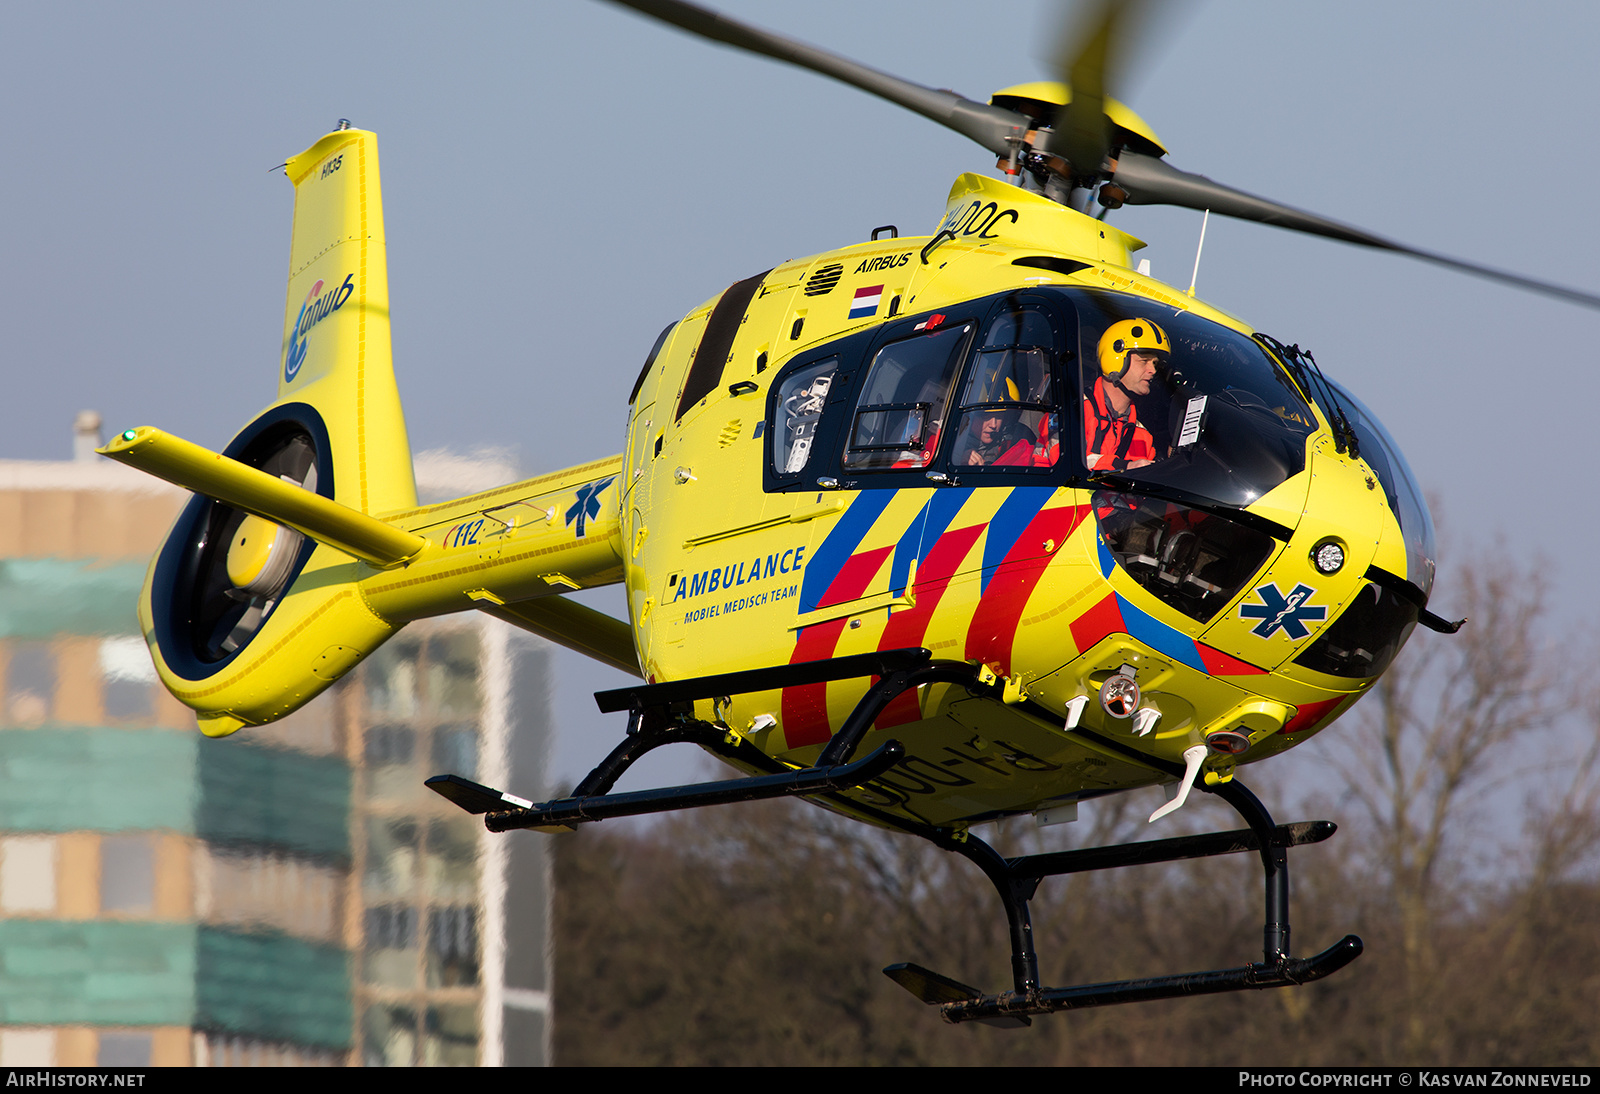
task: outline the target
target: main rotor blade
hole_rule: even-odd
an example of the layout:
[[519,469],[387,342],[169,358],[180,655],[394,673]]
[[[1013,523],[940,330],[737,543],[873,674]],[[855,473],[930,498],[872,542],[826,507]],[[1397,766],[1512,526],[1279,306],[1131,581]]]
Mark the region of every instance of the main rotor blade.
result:
[[1172,205],[1211,212],[1405,255],[1475,276],[1600,310],[1600,296],[1404,245],[1338,222],[1220,184],[1204,176],[1180,170],[1160,159],[1139,153],[1123,151],[1113,177],[1116,183],[1128,192],[1127,204]]
[[1099,13],[1081,41],[1065,42],[1056,62],[1059,78],[1070,90],[1070,99],[1056,113],[1054,131],[1049,141],[1050,150],[1066,159],[1078,175],[1100,170],[1109,150],[1108,123],[1104,113],[1106,88],[1109,82],[1108,59],[1121,8],[1107,0],[1102,0]]
[[1014,140],[1020,139],[1028,129],[1028,118],[1012,111],[969,100],[953,92],[931,89],[877,70],[813,46],[735,21],[705,8],[678,0],[611,0],[616,3],[675,26],[693,34],[820,73],[911,110],[973,140],[1000,157],[1011,154]]
[[1150,14],[1148,0],[1102,0],[1080,28],[1066,27],[1052,62],[1058,79],[1070,89],[1070,99],[1056,114],[1048,148],[1068,161],[1079,176],[1099,172],[1110,149],[1110,123],[1106,113],[1106,100],[1116,94],[1123,62],[1133,40],[1140,36],[1141,26]]

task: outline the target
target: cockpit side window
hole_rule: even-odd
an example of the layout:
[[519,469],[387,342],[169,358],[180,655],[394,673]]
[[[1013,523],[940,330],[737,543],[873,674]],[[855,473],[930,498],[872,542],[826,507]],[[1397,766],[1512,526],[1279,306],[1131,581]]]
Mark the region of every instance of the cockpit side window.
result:
[[977,324],[968,322],[921,333],[884,345],[874,357],[848,427],[843,466],[849,470],[924,467],[931,463],[938,449],[954,383]]
[[776,419],[772,437],[774,467],[781,476],[805,472],[812,457],[817,432],[839,365],[839,357],[829,357],[792,373],[781,381],[775,402]]
[[951,461],[952,471],[957,473],[984,468],[1054,467],[1060,456],[1060,418],[1055,375],[1062,348],[1062,336],[1045,308],[1024,305],[1008,307],[990,321],[963,388]]
[[1151,300],[1109,292],[1074,292],[1080,320],[1079,392],[1083,408],[1082,453],[1091,475],[1106,475],[1168,487],[1228,505],[1245,507],[1304,468],[1306,439],[1316,430],[1317,419],[1283,369],[1253,340],[1220,324]]

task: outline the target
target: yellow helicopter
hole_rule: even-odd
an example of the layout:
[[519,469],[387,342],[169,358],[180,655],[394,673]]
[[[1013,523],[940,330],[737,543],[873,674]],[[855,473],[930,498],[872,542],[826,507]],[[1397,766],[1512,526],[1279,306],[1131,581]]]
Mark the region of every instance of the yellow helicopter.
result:
[[[125,431],[102,451],[196,492],[152,565],[140,603],[141,625],[163,681],[214,737],[284,716],[327,688],[411,619],[478,609],[640,676],[640,685],[596,696],[602,709],[630,714],[625,739],[567,798],[539,804],[447,774],[429,784],[495,829],[563,830],[608,817],[794,795],[871,823],[920,836],[973,861],[996,886],[1012,932],[1013,986],[991,994],[913,964],[885,971],[949,1020],[1024,1025],[1033,1014],[1131,1001],[1297,984],[1329,975],[1361,953],[1352,936],[1305,960],[1290,956],[1286,850],[1333,834],[1327,821],[1278,826],[1235,774],[1328,726],[1381,676],[1416,624],[1454,629],[1427,610],[1435,557],[1429,512],[1397,446],[1356,398],[1322,376],[1313,359],[1137,269],[1140,242],[1106,219],[1121,204],[1175,204],[1405,253],[1595,307],[1596,297],[1417,251],[1175,169],[1149,125],[1105,92],[1118,9],[1108,9],[1055,83],[1022,84],[981,103],[922,87],[684,3],[640,0],[626,5],[706,37],[818,71],[904,106],[968,136],[995,155],[1001,176],[961,175],[933,232],[909,237],[886,225],[865,242],[783,264],[734,284],[662,331],[633,385],[623,454],[438,505],[418,507],[403,416],[391,366],[382,202],[375,135],[342,125],[285,164],[296,198],[278,397],[218,454],[149,427]],[[1028,903],[1043,876],[1254,850],[1264,863],[1264,959],[1235,968],[1069,988],[1040,984]],[[1205,791],[1236,807],[1249,829],[1005,860],[971,827],[1020,813],[1067,820],[1081,801],[1154,784],[1172,790],[1153,822]],[[725,782],[612,794],[620,774],[653,747],[694,742],[745,773]],[[561,594],[622,583],[630,618],[612,619]]]

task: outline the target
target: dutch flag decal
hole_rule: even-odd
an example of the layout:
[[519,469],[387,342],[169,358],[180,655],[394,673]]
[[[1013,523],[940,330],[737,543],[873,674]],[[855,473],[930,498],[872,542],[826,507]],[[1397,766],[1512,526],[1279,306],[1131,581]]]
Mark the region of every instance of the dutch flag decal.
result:
[[861,288],[855,292],[848,318],[852,319],[869,317],[875,315],[880,303],[884,286],[880,285]]

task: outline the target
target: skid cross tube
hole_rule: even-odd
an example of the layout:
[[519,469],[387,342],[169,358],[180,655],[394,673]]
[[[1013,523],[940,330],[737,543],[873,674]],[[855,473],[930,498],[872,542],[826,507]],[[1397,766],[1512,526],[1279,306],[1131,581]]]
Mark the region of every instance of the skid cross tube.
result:
[[[577,823],[711,805],[794,796],[832,795],[859,787],[889,770],[905,756],[904,747],[890,740],[862,760],[853,757],[877,716],[899,695],[927,683],[942,682],[977,687],[975,668],[962,662],[932,662],[929,650],[911,647],[596,693],[601,711],[630,711],[626,738],[576,786],[569,797],[536,804],[452,775],[438,775],[425,784],[470,813],[485,814],[485,826],[492,831],[532,828],[570,828]],[[723,726],[695,719],[690,704],[699,700],[865,676],[877,677],[811,767],[799,769],[770,760]],[[637,760],[656,748],[673,743],[693,743],[768,773],[744,778],[618,794],[610,793],[617,781]]]
[[[1302,984],[1326,977],[1353,961],[1362,951],[1362,940],[1350,934],[1311,959],[1293,959],[1289,951],[1287,847],[1323,842],[1337,830],[1331,822],[1319,821],[1276,826],[1258,798],[1236,780],[1206,789],[1236,808],[1250,829],[1006,859],[970,833],[963,839],[942,831],[917,833],[976,864],[993,884],[1004,906],[1011,934],[1013,986],[1009,992],[990,995],[915,964],[904,963],[884,968],[886,975],[926,1003],[939,1006],[947,1022],[979,1021],[999,1025],[1028,1025],[1031,1015],[1142,1001]],[[1028,906],[1042,878],[1049,876],[1253,851],[1259,852],[1264,874],[1263,962],[1234,968],[1059,988],[1040,987]]]
[[817,660],[655,684],[641,684],[594,694],[601,713],[664,707],[674,704],[844,679],[885,675],[927,663],[932,656],[929,650],[915,647]]

